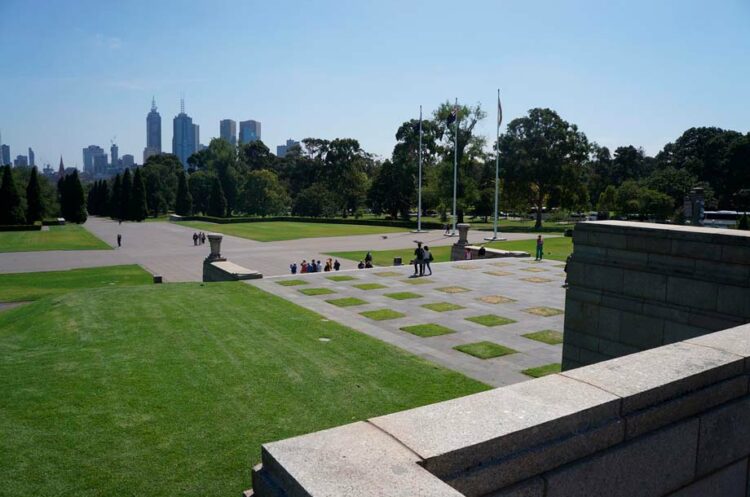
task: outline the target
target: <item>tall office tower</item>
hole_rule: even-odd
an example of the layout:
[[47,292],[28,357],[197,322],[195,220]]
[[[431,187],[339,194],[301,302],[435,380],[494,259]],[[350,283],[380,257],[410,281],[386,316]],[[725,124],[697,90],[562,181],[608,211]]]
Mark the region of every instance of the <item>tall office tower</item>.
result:
[[91,145],[83,149],[83,169],[84,173],[95,174],[94,165],[94,157],[102,155],[106,155],[104,151],[101,147],[95,145]]
[[119,151],[118,146],[114,143],[113,142],[110,148],[111,167],[114,168],[118,168],[119,166],[118,157],[119,159]]
[[11,164],[11,160],[10,149],[8,145],[4,144],[0,147],[0,165],[7,165]]
[[236,121],[229,119],[225,119],[220,121],[220,138],[225,140],[234,146],[237,144],[237,132]]
[[277,146],[276,149],[276,155],[281,158],[285,156],[290,149],[290,148],[294,146],[299,145],[299,142],[292,139],[287,139],[286,144]]
[[93,168],[95,177],[100,177],[105,176],[107,172],[108,162],[108,158],[107,154],[103,153],[94,156],[93,159],[94,166]]
[[184,99],[181,102],[181,111],[173,120],[173,130],[172,153],[176,155],[185,169],[189,166],[187,160],[197,150],[196,134],[198,133],[197,127],[193,125],[192,120],[184,111]]
[[194,139],[194,143],[195,147],[194,153],[198,151],[199,151],[200,143],[200,129],[199,125],[195,124],[193,124]]
[[257,140],[261,140],[261,122],[253,120],[246,121],[240,121],[239,139],[239,143],[242,144],[248,143]]
[[162,152],[161,131],[161,118],[155,103],[155,99],[152,99],[152,104],[151,111],[148,113],[146,121],[147,126],[146,135],[146,146],[143,153],[143,162],[145,162],[150,156],[159,154]]
[[120,167],[123,169],[128,168],[133,168],[135,163],[134,162],[134,156],[130,154],[126,154],[122,156],[121,163]]
[[14,161],[13,165],[16,167],[21,167],[28,166],[28,160],[27,156],[19,155],[18,155]]
[[29,166],[35,166],[35,155],[33,150],[30,146],[28,149],[28,156]]

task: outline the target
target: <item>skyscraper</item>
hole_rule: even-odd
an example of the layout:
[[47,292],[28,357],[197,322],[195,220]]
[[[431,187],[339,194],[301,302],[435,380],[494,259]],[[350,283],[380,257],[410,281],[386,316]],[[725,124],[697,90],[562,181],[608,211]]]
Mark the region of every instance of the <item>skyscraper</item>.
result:
[[0,147],[0,165],[6,165],[11,164],[11,160],[10,149],[8,145],[4,144]]
[[119,167],[119,163],[118,161],[119,155],[119,151],[118,146],[114,143],[112,143],[110,149],[111,167],[114,169]]
[[195,124],[193,124],[194,140],[194,144],[195,148],[194,153],[198,151],[199,150],[200,138],[200,129],[199,125]]
[[107,154],[103,153],[94,156],[93,160],[94,164],[93,165],[94,173],[95,177],[101,177],[106,176],[107,172],[108,160]]
[[28,156],[29,166],[35,166],[35,155],[33,150],[30,146],[28,149]]
[[198,127],[193,125],[192,120],[184,111],[184,99],[181,103],[181,111],[173,120],[173,129],[172,152],[178,157],[184,168],[188,167],[187,159],[197,151],[196,135],[198,134]]
[[28,166],[28,160],[27,156],[19,155],[18,155],[14,161],[13,165],[16,167],[21,167]]
[[225,140],[233,145],[237,145],[237,132],[236,121],[229,119],[225,119],[220,121],[220,138]]
[[131,170],[134,166],[134,156],[130,154],[126,154],[122,156],[122,163],[121,165],[123,169],[126,168],[131,168]]
[[291,147],[299,145],[299,142],[292,139],[287,139],[285,145],[280,145],[276,147],[276,153],[277,157],[284,157],[287,153]]
[[94,168],[95,157],[103,155],[107,156],[104,151],[101,147],[95,145],[91,145],[83,149],[83,172],[91,175],[95,174],[95,166]]
[[152,99],[152,104],[151,111],[148,113],[146,121],[147,125],[146,135],[146,146],[144,150],[143,157],[144,162],[152,155],[160,154],[162,152],[161,131],[161,118],[155,103],[155,99]]
[[244,144],[253,141],[257,140],[261,140],[261,122],[253,120],[246,121],[240,121],[239,142],[240,144]]

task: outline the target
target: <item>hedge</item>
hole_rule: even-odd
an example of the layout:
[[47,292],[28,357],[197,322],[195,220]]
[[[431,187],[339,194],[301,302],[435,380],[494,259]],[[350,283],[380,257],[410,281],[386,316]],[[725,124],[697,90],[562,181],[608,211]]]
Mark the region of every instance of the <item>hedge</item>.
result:
[[19,231],[40,231],[43,225],[39,224],[34,224],[32,225],[0,225],[0,232]]

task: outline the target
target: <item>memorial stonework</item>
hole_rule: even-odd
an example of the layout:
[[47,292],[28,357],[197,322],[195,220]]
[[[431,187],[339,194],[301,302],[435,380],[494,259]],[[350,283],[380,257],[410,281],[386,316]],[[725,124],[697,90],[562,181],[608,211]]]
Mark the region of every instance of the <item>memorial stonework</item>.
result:
[[262,274],[256,271],[251,270],[230,262],[225,258],[221,256],[221,249],[222,235],[216,234],[208,234],[210,249],[210,253],[203,263],[203,282],[237,281],[262,278]]
[[578,223],[573,233],[574,251],[568,266],[568,287],[566,299],[563,359],[563,371],[585,365],[679,341],[750,322],[750,233],[745,231],[616,221]]
[[529,257],[529,253],[522,251],[510,251],[490,248],[486,248],[476,245],[469,245],[468,240],[468,232],[470,228],[470,224],[466,223],[461,223],[457,225],[459,232],[459,240],[452,246],[451,253],[451,261],[455,261],[467,259],[481,259],[490,258],[513,257]]

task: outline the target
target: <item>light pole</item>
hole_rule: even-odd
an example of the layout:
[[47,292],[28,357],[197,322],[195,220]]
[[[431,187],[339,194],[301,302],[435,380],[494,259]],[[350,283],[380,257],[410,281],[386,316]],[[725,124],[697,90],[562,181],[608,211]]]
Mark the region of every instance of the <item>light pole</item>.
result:
[[493,236],[484,239],[488,241],[501,241],[506,239],[498,237],[498,221],[499,199],[499,132],[502,121],[502,111],[500,99],[500,91],[498,88],[497,105],[497,117],[496,140],[496,163],[495,186],[494,211],[494,225]]
[[421,196],[422,190],[422,107],[420,104],[419,131],[418,172],[418,209],[417,230],[413,233],[419,233],[424,232],[421,228],[422,204],[422,200]]

